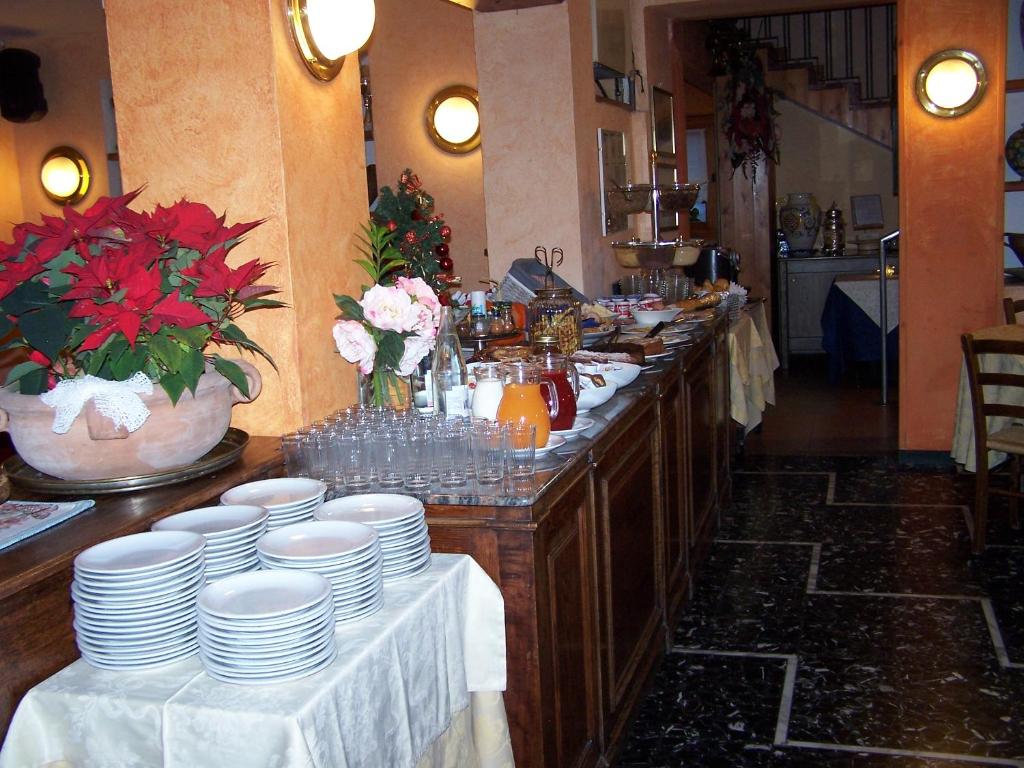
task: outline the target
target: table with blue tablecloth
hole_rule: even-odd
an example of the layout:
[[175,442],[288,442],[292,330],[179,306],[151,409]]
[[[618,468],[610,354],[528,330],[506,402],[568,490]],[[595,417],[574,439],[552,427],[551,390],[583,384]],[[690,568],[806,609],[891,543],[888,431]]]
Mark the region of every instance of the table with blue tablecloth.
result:
[[[838,382],[853,364],[865,362],[877,362],[881,360],[880,305],[881,305],[878,275],[850,275],[837,278],[833,283],[827,296],[821,320],[823,334],[822,345],[828,355],[829,377],[833,383]],[[898,364],[899,288],[898,276],[887,279],[887,360],[894,370]]]

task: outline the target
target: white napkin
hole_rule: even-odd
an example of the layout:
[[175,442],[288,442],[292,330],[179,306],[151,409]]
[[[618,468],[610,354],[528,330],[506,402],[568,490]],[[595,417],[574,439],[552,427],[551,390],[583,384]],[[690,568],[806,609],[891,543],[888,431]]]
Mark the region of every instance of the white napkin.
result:
[[112,421],[116,427],[123,427],[132,433],[144,424],[150,413],[139,394],[153,394],[153,383],[143,372],[137,372],[127,381],[111,381],[88,375],[72,379],[61,380],[54,389],[40,395],[40,400],[48,406],[55,409],[52,431],[58,434],[66,434],[88,400],[93,398],[98,412]]

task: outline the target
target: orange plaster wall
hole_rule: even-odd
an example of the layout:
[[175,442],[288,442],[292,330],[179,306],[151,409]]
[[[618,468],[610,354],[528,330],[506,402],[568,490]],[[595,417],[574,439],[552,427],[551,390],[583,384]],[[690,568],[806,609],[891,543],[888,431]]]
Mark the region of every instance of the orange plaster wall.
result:
[[[961,361],[959,337],[963,332],[999,323],[1002,280],[1004,97],[1007,3],[990,0],[899,0],[898,9],[900,200],[901,241],[900,246],[900,374],[899,415],[900,449],[909,450],[949,451]],[[975,111],[958,119],[940,119],[925,113],[913,93],[914,76],[922,61],[936,51],[960,46],[978,53],[988,70],[989,90]]]
[[233,254],[238,263],[255,258],[278,264],[266,278],[281,287],[281,296],[293,309],[259,311],[244,317],[240,325],[276,360],[279,371],[256,359],[264,379],[263,393],[253,404],[236,408],[233,423],[255,434],[279,434],[341,405],[354,388],[352,371],[337,358],[329,333],[330,321],[336,313],[329,291],[343,292],[350,282],[353,211],[365,211],[365,181],[360,181],[362,145],[352,137],[354,123],[360,123],[356,68],[348,61],[339,80],[325,86],[311,79],[284,40],[283,17],[278,7],[238,0],[184,6],[176,0],[107,0],[110,54],[125,189],[148,184],[139,204],[146,207],[186,196],[227,214],[229,221],[266,219]]
[[6,121],[0,121],[0,242],[10,240],[13,227],[24,219],[19,171],[13,134],[13,125]]
[[483,183],[483,157],[489,142],[487,127],[482,127],[482,147],[464,155],[448,154],[435,146],[426,132],[424,114],[433,95],[446,86],[459,84],[477,87],[472,11],[445,0],[376,0],[376,27],[367,48],[373,112],[378,185],[395,189],[399,175],[406,167],[412,168],[435,199],[435,209],[452,229],[451,254],[465,290],[475,290],[490,276],[484,250],[487,246]]
[[[40,76],[48,106],[48,114],[40,121],[12,125],[18,163],[24,219],[40,221],[40,214],[57,215],[62,207],[45,197],[39,181],[39,171],[43,157],[56,146],[69,145],[80,151],[88,162],[92,175],[91,190],[75,209],[84,210],[109,190],[101,101],[100,81],[110,78],[105,35],[104,13],[100,3],[65,3],[48,0],[49,12],[57,16],[46,31],[17,45],[37,53],[41,59]],[[15,13],[26,0],[16,0],[11,7],[4,9],[3,18]]]
[[[535,246],[562,247],[566,258],[558,273],[577,288],[584,288],[576,155],[576,138],[573,110],[571,59],[569,48],[569,19],[565,4],[510,11],[474,14],[475,45],[485,145],[483,155],[487,235],[491,276],[500,280],[515,258],[533,258]],[[596,129],[593,138],[596,158]]]

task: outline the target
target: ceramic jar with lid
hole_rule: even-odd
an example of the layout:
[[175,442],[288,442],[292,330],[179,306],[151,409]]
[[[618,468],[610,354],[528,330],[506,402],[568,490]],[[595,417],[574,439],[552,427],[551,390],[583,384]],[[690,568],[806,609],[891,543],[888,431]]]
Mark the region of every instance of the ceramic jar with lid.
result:
[[834,202],[825,214],[822,226],[823,252],[825,256],[843,256],[845,248],[845,230],[842,212]]
[[527,319],[528,331],[531,341],[540,336],[553,336],[557,338],[559,351],[567,357],[581,348],[582,332],[582,315],[580,302],[576,300],[571,288],[545,288],[537,290],[536,296],[530,303],[527,310]]
[[791,252],[808,252],[813,251],[821,221],[821,210],[812,193],[799,192],[788,194],[785,202],[779,210],[779,224],[784,233]]

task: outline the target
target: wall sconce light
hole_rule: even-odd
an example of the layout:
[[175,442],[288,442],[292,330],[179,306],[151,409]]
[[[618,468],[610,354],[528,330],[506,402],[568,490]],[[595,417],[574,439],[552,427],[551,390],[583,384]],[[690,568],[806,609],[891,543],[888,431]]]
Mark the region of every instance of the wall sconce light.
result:
[[426,110],[426,122],[428,133],[435,144],[444,151],[459,154],[468,153],[480,145],[479,97],[476,89],[463,85],[455,85],[443,89],[434,96]]
[[87,162],[80,152],[68,146],[61,146],[53,149],[45,157],[41,165],[40,178],[44,191],[51,200],[63,205],[74,205],[84,198],[90,187],[90,172]]
[[971,111],[980,101],[986,89],[987,77],[983,63],[977,55],[963,49],[951,49],[935,53],[923,63],[916,76],[916,91],[918,99],[926,111],[939,117],[956,117]]
[[340,72],[345,56],[359,49],[365,44],[373,29],[375,18],[374,0],[284,0],[294,42],[307,68],[318,80],[329,81]]

